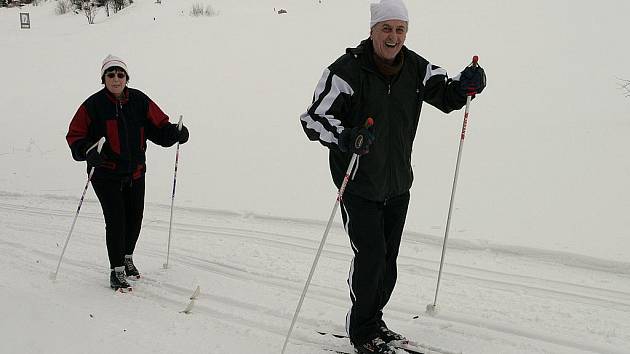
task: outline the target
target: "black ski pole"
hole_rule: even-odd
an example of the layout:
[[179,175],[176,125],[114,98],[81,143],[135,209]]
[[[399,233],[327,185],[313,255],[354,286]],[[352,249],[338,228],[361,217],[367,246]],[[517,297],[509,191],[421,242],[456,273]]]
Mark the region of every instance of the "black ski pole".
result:
[[[170,213],[169,230],[167,253],[166,263],[163,264],[164,269],[167,269],[169,260],[170,253],[171,237],[172,232],[173,210],[175,196],[176,186],[177,172],[179,156],[180,146],[179,141],[177,144],[175,161],[174,174],[173,184]],[[178,130],[181,131],[182,127],[183,115],[181,115],[178,124]]]
[[[57,279],[56,278],[59,271],[60,265],[68,244],[74,228],[86,193],[88,188],[95,169],[93,166],[90,171],[77,209],[70,229],[63,248],[55,272],[50,273],[50,277],[53,281]],[[106,139],[103,136],[99,141],[90,147],[87,152],[96,147],[99,154]]]

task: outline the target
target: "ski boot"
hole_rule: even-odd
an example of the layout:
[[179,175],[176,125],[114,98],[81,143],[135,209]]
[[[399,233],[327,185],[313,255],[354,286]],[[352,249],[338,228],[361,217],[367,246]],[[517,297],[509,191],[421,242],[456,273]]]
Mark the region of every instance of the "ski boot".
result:
[[126,282],[125,275],[125,266],[120,266],[115,268],[111,270],[110,279],[110,287],[116,291],[125,292],[133,290],[127,281]]
[[135,266],[133,262],[132,255],[125,255],[124,258],[124,264],[125,272],[126,276],[131,278],[132,279],[140,279],[140,274],[138,270]]

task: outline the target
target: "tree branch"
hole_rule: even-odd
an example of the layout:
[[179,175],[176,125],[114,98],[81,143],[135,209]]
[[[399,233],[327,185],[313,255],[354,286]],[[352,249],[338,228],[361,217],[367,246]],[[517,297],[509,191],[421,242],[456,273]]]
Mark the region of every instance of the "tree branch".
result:
[[626,97],[630,97],[630,80],[624,79],[619,79],[620,82],[619,87],[625,91],[625,95]]

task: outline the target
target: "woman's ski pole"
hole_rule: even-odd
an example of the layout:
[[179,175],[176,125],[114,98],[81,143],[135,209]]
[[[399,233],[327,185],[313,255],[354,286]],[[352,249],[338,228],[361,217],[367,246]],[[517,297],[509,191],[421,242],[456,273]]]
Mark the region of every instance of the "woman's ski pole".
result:
[[[50,274],[50,278],[55,281],[65,252],[74,228],[86,193],[88,188],[95,169],[95,167],[92,167],[89,173],[87,181],[83,190],[83,192],[70,229],[60,256],[55,272]],[[95,147],[97,148],[98,153],[100,153],[104,143],[106,139],[103,136],[99,141],[90,147],[87,151],[88,151]]]
[[[179,156],[180,144],[178,140],[176,151],[174,174],[172,194],[171,203],[170,213],[169,230],[168,240],[167,253],[166,263],[163,264],[164,269],[167,269],[169,260],[172,229],[173,211],[176,187],[176,183],[178,163]],[[178,129],[181,133],[182,125],[183,115],[180,115],[178,125]]]
[[[321,241],[319,247],[312,265],[306,282],[296,309],[289,329],[285,339],[281,353],[284,354],[287,345],[302,306],[306,294],[315,271],[316,267],[324,246],[336,212],[341,201],[343,194],[352,174],[352,171],[359,156],[358,154],[353,154],[341,185],[339,189],[335,203],[330,216]],[[373,118],[368,118],[365,123],[365,127],[368,128],[373,125]]]
[[[438,294],[444,262],[450,226],[452,212],[456,190],[457,183],[461,158],[467,125],[468,121],[469,111],[472,96],[476,94],[476,92],[472,91],[467,93],[467,98],[463,123],[461,133],[454,178],[452,188],[445,232],[437,281],[435,295],[433,303],[426,306],[427,313],[432,314],[437,313],[437,300]],[[474,56],[470,65],[471,66],[478,66],[478,56]]]

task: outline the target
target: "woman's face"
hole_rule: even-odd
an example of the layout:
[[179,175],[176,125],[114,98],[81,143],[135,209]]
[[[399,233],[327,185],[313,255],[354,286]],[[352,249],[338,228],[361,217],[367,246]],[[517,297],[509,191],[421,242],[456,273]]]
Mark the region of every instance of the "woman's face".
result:
[[105,86],[114,96],[119,97],[121,96],[127,82],[127,75],[125,71],[117,68],[112,68],[114,69],[108,71],[104,74]]

